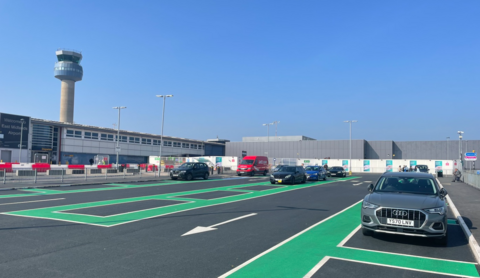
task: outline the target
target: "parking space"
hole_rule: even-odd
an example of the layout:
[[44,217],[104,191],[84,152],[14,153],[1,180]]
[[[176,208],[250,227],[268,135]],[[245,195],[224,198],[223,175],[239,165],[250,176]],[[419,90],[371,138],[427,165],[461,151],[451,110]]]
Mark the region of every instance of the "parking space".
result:
[[[95,186],[75,186],[65,190],[56,188],[25,191],[16,190],[15,194],[0,197],[0,229],[7,235],[0,238],[0,271],[8,276],[35,277],[41,276],[67,277],[73,274],[91,277],[128,277],[141,275],[147,277],[367,277],[374,275],[380,277],[479,277],[476,263],[461,229],[453,219],[449,223],[449,244],[444,247],[436,245],[435,240],[382,234],[364,237],[359,229],[361,200],[367,193],[367,186],[379,176],[366,175],[293,185],[271,185],[267,179],[234,179],[199,181],[166,181],[157,183],[111,184]],[[187,234],[196,229],[201,232]],[[110,270],[104,271],[106,264]],[[195,266],[186,268],[182,265]]]

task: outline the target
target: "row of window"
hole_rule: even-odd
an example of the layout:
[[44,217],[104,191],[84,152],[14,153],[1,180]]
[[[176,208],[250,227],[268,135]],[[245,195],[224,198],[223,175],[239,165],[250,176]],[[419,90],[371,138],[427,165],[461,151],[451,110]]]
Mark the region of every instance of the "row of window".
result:
[[79,69],[72,68],[62,67],[54,67],[54,70],[58,70],[73,71],[82,73],[83,72]]
[[[119,136],[119,142],[136,144],[160,146],[162,140],[144,138],[136,137],[123,136]],[[83,135],[84,139],[98,140],[115,142],[116,135],[110,134],[106,134],[93,132],[89,132],[85,131]],[[163,146],[168,147],[183,148],[198,149],[202,149],[202,145],[198,144],[194,144],[177,142],[167,141],[163,141]],[[66,132],[66,137],[75,138],[82,138],[82,131],[68,129]]]

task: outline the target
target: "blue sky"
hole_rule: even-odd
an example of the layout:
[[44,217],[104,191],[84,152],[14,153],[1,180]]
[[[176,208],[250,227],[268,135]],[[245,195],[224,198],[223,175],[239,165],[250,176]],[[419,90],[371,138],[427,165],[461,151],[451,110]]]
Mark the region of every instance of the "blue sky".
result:
[[0,1],[0,111],[53,120],[59,120],[60,81],[53,77],[56,49],[61,47],[79,49],[83,54],[84,79],[76,84],[75,109],[75,123],[109,127],[117,121],[117,113],[111,107],[120,105],[129,107],[122,111],[122,129],[160,134],[161,101],[155,94],[175,94],[166,104],[165,135],[199,139],[220,137],[240,142],[242,136],[266,136],[267,130],[261,124],[279,120],[278,135],[305,135],[321,140],[349,138],[348,127],[344,120],[355,119],[354,138],[370,140],[444,140],[448,136],[455,139],[457,130],[465,131],[464,139],[480,139],[478,103],[480,99],[480,0],[369,1],[347,0],[332,1],[202,0],[182,1]]

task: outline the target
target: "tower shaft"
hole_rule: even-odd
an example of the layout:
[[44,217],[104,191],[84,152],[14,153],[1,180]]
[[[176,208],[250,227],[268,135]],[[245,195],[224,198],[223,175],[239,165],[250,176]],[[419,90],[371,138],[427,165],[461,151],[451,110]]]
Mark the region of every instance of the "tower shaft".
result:
[[74,111],[74,107],[75,85],[75,81],[69,80],[62,80],[61,83],[61,90],[60,113],[60,121],[62,122],[73,123]]

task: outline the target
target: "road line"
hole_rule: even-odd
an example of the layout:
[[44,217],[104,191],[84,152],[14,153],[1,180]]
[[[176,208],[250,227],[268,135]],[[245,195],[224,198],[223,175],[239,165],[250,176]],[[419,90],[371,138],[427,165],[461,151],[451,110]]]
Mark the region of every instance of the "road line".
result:
[[353,184],[353,186],[357,186],[363,184],[361,183],[356,183],[358,184]]
[[337,245],[337,247],[343,247],[344,244],[349,240],[350,240],[351,236],[352,238],[354,234],[359,230],[360,230],[361,226],[360,224],[358,227],[353,230],[350,234]]
[[464,275],[457,275],[448,273],[432,271],[416,269],[412,268],[397,266],[384,264],[369,262],[361,261],[350,259],[334,257],[330,257],[330,259],[336,259],[340,260],[353,262],[367,264],[371,265],[388,267],[392,268],[401,269],[419,272],[429,273],[441,275],[456,277],[464,277],[477,278],[479,277]]
[[329,256],[325,256],[319,263],[306,274],[303,278],[311,278],[324,264],[328,262],[328,261],[331,257]]
[[248,217],[253,216],[258,214],[256,213],[252,213],[247,215],[246,215],[232,219],[225,221],[214,225],[208,226],[210,227],[214,227],[218,226],[231,222],[242,219]]
[[66,198],[58,198],[56,199],[37,200],[33,201],[18,202],[10,203],[0,204],[1,205],[6,205],[19,204],[30,203],[39,202],[52,201],[59,200],[63,200]]
[[359,203],[363,201],[364,200],[361,200],[344,209],[328,217],[300,232],[285,240],[269,249],[250,259],[231,270],[220,276],[218,277],[221,278],[225,278],[239,270],[257,259],[270,252],[285,244],[299,236],[316,227],[317,226],[330,219],[353,207]]

